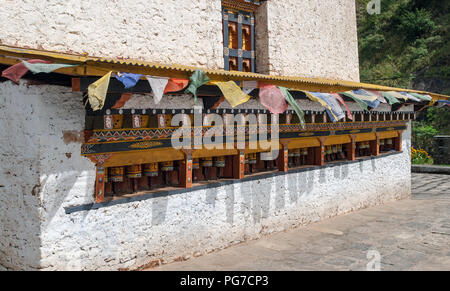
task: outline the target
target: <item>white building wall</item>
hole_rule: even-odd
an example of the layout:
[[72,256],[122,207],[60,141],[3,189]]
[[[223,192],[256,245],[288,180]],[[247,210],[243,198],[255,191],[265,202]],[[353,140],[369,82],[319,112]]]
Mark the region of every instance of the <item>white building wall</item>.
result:
[[[8,45],[62,52],[85,53],[94,56],[116,58],[131,58],[166,64],[178,64],[189,65],[212,69],[224,69],[221,0],[133,0],[129,1],[71,0],[64,1],[54,0],[38,1],[18,0],[12,1],[0,0],[0,19],[7,20],[7,25],[3,25],[0,34],[0,43]],[[268,0],[256,11],[256,42],[257,72],[266,74],[329,78],[333,79],[359,81],[359,71],[355,0],[329,0],[325,1],[309,0]]]
[[208,190],[201,190],[111,206],[94,210],[66,214],[65,208],[95,202],[93,197],[95,174],[93,162],[79,155],[84,123],[84,112],[80,94],[70,92],[70,88],[51,86],[27,86],[24,80],[19,87],[9,82],[0,83],[0,127],[9,129],[1,132],[0,171],[1,175],[0,216],[1,229],[0,244],[0,265],[11,269],[78,270],[100,270],[126,268],[134,269],[152,262],[165,263],[181,257],[199,255],[273,232],[292,228],[371,206],[410,196],[410,129],[403,136],[403,153],[382,158],[333,167],[228,185]]

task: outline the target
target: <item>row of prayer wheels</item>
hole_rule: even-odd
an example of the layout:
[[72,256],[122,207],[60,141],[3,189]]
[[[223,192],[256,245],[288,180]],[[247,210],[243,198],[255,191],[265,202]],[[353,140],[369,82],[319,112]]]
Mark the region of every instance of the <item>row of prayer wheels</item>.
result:
[[[149,177],[154,177],[158,176],[159,172],[159,163],[151,163],[149,164],[139,165],[135,165],[123,167],[112,167],[105,171],[105,182],[124,182],[124,178],[136,179],[140,178],[144,176]],[[165,172],[174,170],[174,162],[166,162],[161,164],[161,171]]]
[[346,156],[344,152],[343,145],[334,145],[332,146],[326,146],[325,149],[325,160],[327,161],[331,161],[342,160],[346,159]]
[[370,142],[360,142],[358,144],[356,152],[358,156],[370,156],[371,154],[370,146]]

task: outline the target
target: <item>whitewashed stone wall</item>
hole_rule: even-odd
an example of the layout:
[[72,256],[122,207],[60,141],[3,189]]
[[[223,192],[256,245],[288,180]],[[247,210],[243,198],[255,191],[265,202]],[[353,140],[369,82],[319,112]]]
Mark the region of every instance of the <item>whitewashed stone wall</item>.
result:
[[[16,46],[63,52],[86,53],[90,55],[114,58],[118,57],[139,59],[167,64],[179,64],[196,66],[213,69],[224,68],[221,5],[221,0],[136,0],[130,1],[70,0],[66,1],[52,0],[40,1],[18,0],[2,0],[0,6],[0,19],[7,19],[7,25],[3,25],[0,34],[0,43]],[[329,0],[325,1],[309,0],[269,0],[260,7],[256,14],[256,39],[257,71],[265,74],[319,77],[359,81],[359,74],[355,0]]]
[[258,11],[256,16],[257,30],[257,71],[268,74],[313,77],[321,77],[333,79],[359,81],[358,43],[357,38],[356,9],[354,0],[329,0],[325,1],[309,0],[300,1],[296,0],[268,0]]
[[66,214],[65,208],[94,202],[93,196],[95,175],[94,166],[88,159],[80,156],[81,131],[84,125],[84,112],[80,94],[70,92],[70,88],[51,86],[27,86],[23,80],[19,87],[9,82],[0,83],[0,128],[5,129],[0,132],[0,265],[9,269],[80,270],[114,270],[122,268],[134,269],[151,262],[166,263],[177,259],[200,255],[247,240],[258,238],[266,234],[303,225],[385,202],[409,197],[411,192],[410,177],[410,129],[403,136],[403,153],[382,158],[329,168],[228,185],[213,189],[196,191],[92,210]]
[[134,0],[130,1],[120,0],[114,1],[92,0],[69,0],[65,1],[55,0],[36,1],[22,0],[1,0],[0,5],[0,19],[7,20],[7,25],[3,25],[0,34],[0,43],[17,46],[23,46],[61,52],[87,53],[95,56],[132,58],[168,64],[180,64],[204,67],[215,69],[223,68],[223,46],[221,6],[221,0]]

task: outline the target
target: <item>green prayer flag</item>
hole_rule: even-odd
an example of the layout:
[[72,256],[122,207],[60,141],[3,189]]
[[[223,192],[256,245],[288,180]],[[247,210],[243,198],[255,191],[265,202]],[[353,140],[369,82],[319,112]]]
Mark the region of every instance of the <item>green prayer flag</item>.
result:
[[79,66],[77,65],[62,64],[58,64],[50,63],[52,64],[44,63],[30,63],[26,61],[23,61],[23,63],[26,67],[30,71],[35,74],[40,73],[50,73],[56,70],[61,68]]
[[185,93],[189,93],[193,94],[195,103],[197,102],[197,89],[202,86],[210,82],[210,78],[206,75],[206,73],[200,70],[196,70],[190,78],[190,83],[188,87],[185,91]]
[[393,105],[399,103],[401,103],[397,98],[386,92],[382,92],[383,97],[388,101],[389,105]]
[[425,101],[432,101],[432,97],[428,95],[424,95],[416,93],[408,93],[410,94],[415,97],[416,97]]
[[293,108],[299,118],[301,125],[304,129],[305,125],[305,121],[304,116],[305,115],[302,109],[300,108],[295,100],[287,88],[279,86],[279,88],[282,92],[286,100]]
[[341,93],[339,93],[346,96],[352,99],[359,105],[361,109],[365,111],[369,111],[368,109],[368,105],[367,103],[363,101],[358,98],[355,97],[351,94],[349,94],[345,92]]

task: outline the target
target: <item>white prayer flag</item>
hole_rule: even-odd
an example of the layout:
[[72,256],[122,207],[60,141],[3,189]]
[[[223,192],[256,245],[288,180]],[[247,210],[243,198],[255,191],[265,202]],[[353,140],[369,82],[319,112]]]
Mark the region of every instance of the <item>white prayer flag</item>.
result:
[[164,92],[169,80],[169,78],[161,77],[150,76],[146,76],[146,78],[151,86],[154,97],[154,102],[155,104],[159,104],[163,96]]

